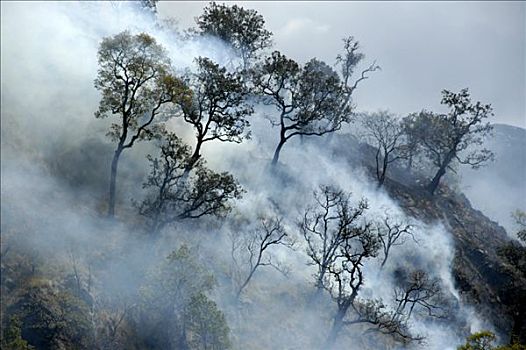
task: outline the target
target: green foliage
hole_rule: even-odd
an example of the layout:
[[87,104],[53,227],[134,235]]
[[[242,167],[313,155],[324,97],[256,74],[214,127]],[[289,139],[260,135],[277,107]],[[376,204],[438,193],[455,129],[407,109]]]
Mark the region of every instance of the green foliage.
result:
[[[104,38],[100,45],[98,53],[99,67],[98,74],[95,80],[95,87],[103,93],[98,110],[94,115],[98,118],[104,118],[116,115],[119,117],[119,122],[112,125],[108,135],[114,141],[120,141],[123,147],[131,147],[137,139],[149,139],[156,135],[153,120],[164,104],[178,101],[189,93],[181,81],[170,73],[170,61],[164,48],[156,42],[154,38],[145,33],[133,35],[126,31],[111,37]],[[145,113],[149,118],[144,118]]]
[[164,128],[162,124],[157,122],[159,114],[167,111],[167,105],[173,107],[176,102],[188,100],[192,94],[181,81],[170,73],[170,61],[163,47],[156,43],[155,39],[146,33],[131,35],[127,30],[112,37],[104,38],[100,45],[98,53],[99,68],[95,86],[103,94],[95,118],[117,117],[118,122],[111,125],[110,130],[107,134],[117,145],[111,165],[108,216],[113,217],[115,208],[116,177],[119,159],[121,154],[124,150],[133,146],[137,140],[150,140],[163,134]]
[[139,336],[143,336],[144,347],[155,349],[177,349],[181,348],[198,349],[227,349],[230,345],[228,338],[229,330],[223,315],[217,308],[214,302],[209,300],[206,295],[213,287],[215,283],[212,275],[207,272],[197,260],[194,251],[183,245],[182,247],[171,253],[163,264],[153,273],[148,284],[142,288],[143,301],[136,317],[136,328],[141,330]]
[[493,344],[495,342],[496,338],[495,334],[491,332],[486,330],[486,331],[477,332],[467,337],[466,343],[458,347],[457,350],[525,350],[526,346],[516,343],[494,347]]
[[166,225],[179,220],[199,218],[206,215],[223,216],[231,210],[230,201],[241,197],[242,190],[237,181],[228,172],[216,173],[206,167],[202,159],[192,165],[191,149],[186,145],[174,134],[168,134],[165,142],[161,147],[161,154],[159,159],[148,156],[151,167],[151,172],[143,186],[150,190],[149,196],[139,206],[140,213],[148,218],[154,233]]
[[26,288],[16,304],[11,308],[10,313],[19,319],[23,338],[32,345],[38,348],[48,348],[65,347],[69,349],[88,349],[92,336],[92,328],[89,316],[89,308],[84,302],[66,290],[59,288],[55,288],[43,282],[37,281]]
[[272,126],[280,126],[280,141],[276,149],[272,163],[277,163],[282,146],[291,138],[295,136],[319,136],[339,130],[343,123],[350,121],[350,107],[346,88],[335,71],[325,63],[314,58],[301,67],[295,62],[279,52],[275,51],[265,59],[264,63],[253,70],[253,77],[256,90],[262,97],[264,103],[275,106],[278,112],[277,118],[270,118]]
[[467,341],[465,344],[457,348],[459,350],[490,350],[495,348],[492,345],[495,340],[496,340],[496,336],[492,332],[488,331],[482,331],[468,336]]
[[157,3],[160,1],[158,0],[140,0],[140,5],[142,9],[148,13],[155,14],[157,13]]
[[207,298],[202,292],[193,297],[185,312],[187,328],[190,339],[189,344],[191,349],[203,349],[218,350],[229,349],[231,345],[229,338],[229,329],[224,316],[215,303]]
[[[320,135],[340,129],[342,123],[347,122],[349,117],[349,110],[343,106],[344,92],[340,79],[336,72],[324,62],[314,59],[310,60],[302,68],[294,61],[288,58],[276,50],[267,58],[262,66],[255,71],[255,83],[258,92],[266,97],[263,101],[276,107],[283,115],[283,120],[286,124],[284,128],[288,138],[298,135]],[[272,125],[279,125],[281,121],[275,121]]]
[[12,316],[8,324],[7,328],[3,331],[3,335],[1,345],[2,349],[11,350],[30,350],[35,348],[31,346],[22,338],[22,334],[21,330],[22,324],[18,316]]
[[[491,132],[492,126],[488,123],[483,123],[485,119],[492,115],[491,104],[484,105],[480,102],[472,103],[468,89],[463,89],[458,93],[442,90],[442,104],[450,108],[447,114],[441,114],[425,111],[412,115],[405,124],[407,132],[411,139],[417,138],[419,144],[427,157],[438,170],[428,187],[431,193],[435,191],[442,176],[457,163],[469,165],[474,168],[479,167],[494,157],[493,153],[488,149],[476,147],[482,145],[485,137]],[[463,154],[468,150],[469,154]]]
[[263,17],[254,10],[246,9],[236,5],[230,6],[223,4],[218,4],[212,2],[204,8],[202,15],[197,18],[197,22],[199,33],[203,35],[210,35],[218,38],[229,44],[243,60],[245,69],[252,61],[258,57],[258,52],[271,46],[271,39],[272,33],[264,28],[265,21]]
[[197,73],[186,76],[186,83],[193,91],[191,98],[180,99],[178,104],[182,111],[183,119],[196,130],[196,145],[188,167],[191,168],[201,157],[200,151],[203,143],[215,140],[239,143],[250,135],[246,131],[250,124],[246,118],[253,113],[253,109],[245,100],[248,91],[240,74],[228,72],[225,68],[220,66],[207,58],[200,57],[196,60],[197,66]]

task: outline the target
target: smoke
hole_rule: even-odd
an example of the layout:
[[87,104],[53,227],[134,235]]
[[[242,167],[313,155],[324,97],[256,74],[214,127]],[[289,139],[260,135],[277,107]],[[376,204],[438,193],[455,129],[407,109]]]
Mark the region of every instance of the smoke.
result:
[[[84,266],[83,275],[94,273],[95,285],[107,295],[136,294],[151,269],[163,262],[168,254],[184,243],[197,249],[200,261],[216,276],[217,286],[212,295],[226,314],[235,341],[246,348],[255,348],[254,341],[262,348],[305,349],[321,347],[329,328],[334,305],[326,296],[316,305],[308,304],[312,296],[314,267],[308,266],[304,246],[297,227],[298,218],[313,199],[311,194],[318,186],[330,184],[351,192],[355,204],[363,197],[370,203],[365,219],[372,221],[381,220],[387,209],[392,217],[415,226],[415,240],[394,249],[385,270],[380,273],[377,259],[365,266],[366,284],[359,297],[382,300],[392,307],[396,268],[421,269],[439,279],[448,297],[458,304],[455,319],[476,327],[477,317],[471,309],[462,303],[454,286],[451,271],[454,249],[450,235],[440,223],[423,223],[407,217],[397,203],[370,181],[365,171],[331,155],[340,139],[316,142],[292,140],[283,148],[279,175],[269,172],[268,165],[279,134],[263,116],[273,113],[270,108],[259,108],[251,120],[253,137],[241,144],[215,143],[203,146],[203,156],[214,170],[231,172],[247,191],[226,220],[204,219],[197,222],[181,223],[158,239],[145,236],[138,228],[141,224],[129,202],[142,196],[141,183],[148,170],[144,155],[155,151],[155,144],[141,144],[125,153],[119,169],[119,223],[107,221],[102,217],[113,145],[104,137],[110,121],[93,118],[100,97],[92,84],[97,72],[97,49],[102,38],[125,30],[150,33],[167,49],[173,64],[180,71],[192,68],[195,56],[207,56],[222,64],[232,63],[232,53],[223,43],[211,38],[188,40],[176,32],[159,26],[152,17],[140,12],[133,4],[109,2],[67,3],[22,3],[2,3],[2,244],[19,244],[46,263],[52,259],[57,269],[69,269],[73,263]],[[241,306],[231,299],[229,273],[231,264],[229,232],[250,233],[259,216],[280,216],[289,235],[296,242],[294,251],[282,247],[272,252],[273,258],[287,266],[290,273],[286,276],[270,268],[259,269],[243,295]],[[415,331],[427,336],[427,349],[454,349],[462,337],[453,326],[415,318],[412,322]],[[361,349],[361,331],[351,329],[342,333],[341,342],[350,342],[352,348]],[[170,126],[192,146],[193,130],[176,119]]]

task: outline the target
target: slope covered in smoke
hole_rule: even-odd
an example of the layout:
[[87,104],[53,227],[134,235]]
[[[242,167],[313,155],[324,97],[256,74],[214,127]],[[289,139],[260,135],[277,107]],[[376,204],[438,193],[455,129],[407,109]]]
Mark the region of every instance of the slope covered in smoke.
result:
[[[386,189],[406,213],[425,222],[441,221],[452,236],[454,254],[451,269],[460,298],[475,306],[485,320],[489,320],[503,334],[509,334],[512,327],[516,327],[524,333],[524,313],[523,302],[513,293],[526,286],[526,282],[518,270],[510,269],[500,252],[509,241],[509,235],[503,227],[475,208],[464,194],[446,185],[441,188],[441,196],[432,199],[425,190],[418,185],[423,182],[423,178],[408,176],[405,167],[393,169],[386,183]],[[351,137],[342,136],[333,145],[335,154],[353,164],[365,166],[371,177],[374,177],[374,149],[367,145],[361,144]],[[501,152],[504,147],[496,147],[496,152],[505,156],[499,163],[505,167],[496,169],[491,165],[495,172],[490,176],[482,172],[481,177],[490,183],[497,182],[496,186],[506,181],[497,175],[513,167],[511,160],[506,155],[516,156],[515,161],[523,157],[518,146],[524,139],[510,137],[511,142],[506,145],[507,152]],[[503,177],[516,180],[514,188],[521,188],[524,184],[515,170],[514,173]],[[497,129],[497,133],[502,133],[502,129],[523,132],[520,128],[505,127]],[[496,201],[486,205],[496,208],[501,202]],[[501,188],[500,194],[509,193]],[[522,196],[517,203],[522,203]]]
[[[327,184],[352,193],[350,203],[356,206],[363,197],[369,202],[361,224],[378,222],[387,217],[413,225],[412,237],[392,251],[384,268],[376,256],[363,263],[364,284],[358,295],[365,305],[381,306],[385,317],[398,306],[393,294],[400,289],[406,275],[413,270],[423,271],[440,286],[446,317],[430,318],[425,312],[416,312],[406,325],[414,335],[425,337],[425,342],[403,342],[366,323],[344,329],[333,348],[370,349],[401,348],[454,349],[469,332],[489,327],[505,339],[513,325],[513,301],[504,291],[514,275],[504,274],[497,248],[508,242],[504,230],[474,209],[464,197],[443,186],[439,197],[432,198],[401,170],[393,171],[384,188],[379,190],[371,177],[372,149],[345,132],[318,139],[291,140],[284,149],[279,166],[273,170],[268,166],[279,134],[266,120],[267,107],[257,106],[251,121],[252,138],[240,144],[216,143],[204,146],[203,157],[213,170],[233,173],[244,189],[243,198],[236,200],[228,217],[179,222],[152,238],[132,201],[144,198],[143,183],[149,168],[144,155],[158,152],[158,142],[145,142],[124,155],[120,167],[116,219],[105,218],[109,169],[114,145],[104,136],[110,123],[92,118],[100,99],[92,85],[97,70],[96,53],[100,39],[126,30],[148,32],[166,48],[177,70],[193,69],[193,59],[200,54],[226,64],[231,50],[218,40],[206,37],[193,41],[156,25],[153,18],[126,4],[97,3],[36,5],[30,10],[20,4],[2,4],[2,280],[2,335],[38,348],[157,349],[178,348],[180,323],[187,325],[190,348],[279,349],[323,349],[336,307],[326,291],[317,296],[314,284],[315,267],[308,263],[305,241],[298,226],[307,208],[317,205],[312,193]],[[260,231],[260,218],[279,218],[290,244],[277,246],[238,298],[239,279],[235,275],[246,273],[251,251],[237,256],[236,247]],[[170,125],[181,138],[193,146],[193,130],[176,118]],[[19,36],[6,36],[19,27]],[[27,71],[13,69],[22,64]]]

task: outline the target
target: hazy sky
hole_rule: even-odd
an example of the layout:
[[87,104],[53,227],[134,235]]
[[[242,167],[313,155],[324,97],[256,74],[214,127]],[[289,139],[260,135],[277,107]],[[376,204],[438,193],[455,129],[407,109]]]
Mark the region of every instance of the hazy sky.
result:
[[[440,111],[440,90],[445,89],[457,90],[469,86],[473,98],[493,105],[496,117],[492,121],[526,127],[525,91],[526,2],[412,2],[310,2],[293,1],[289,2],[236,2],[245,7],[254,9],[264,16],[268,29],[274,33],[275,48],[295,59],[302,61],[315,57],[334,64],[334,58],[340,51],[343,37],[352,35],[360,41],[367,63],[376,60],[383,70],[376,73],[360,87],[356,94],[356,102],[360,110],[389,109],[401,115],[426,108]],[[182,27],[192,26],[206,2],[174,2],[159,3],[160,16],[171,16],[177,18]]]

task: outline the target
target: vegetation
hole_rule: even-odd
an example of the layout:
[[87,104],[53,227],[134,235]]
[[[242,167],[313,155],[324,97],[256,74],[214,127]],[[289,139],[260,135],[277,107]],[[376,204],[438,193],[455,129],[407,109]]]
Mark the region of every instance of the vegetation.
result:
[[167,104],[172,104],[188,93],[180,79],[171,74],[170,62],[164,49],[149,35],[145,33],[133,35],[128,32],[123,32],[112,37],[106,38],[101,43],[98,54],[100,68],[94,86],[101,91],[102,97],[98,111],[94,114],[98,118],[116,117],[118,122],[112,124],[108,135],[117,145],[111,165],[110,183],[108,209],[108,216],[112,217],[115,211],[116,183],[118,164],[121,155],[124,150],[132,147],[136,141],[149,140],[158,136],[162,126],[155,122]]
[[497,346],[493,346],[494,341],[495,343],[496,338],[495,334],[489,331],[481,331],[468,336],[465,344],[458,347],[457,350],[521,350],[526,349],[526,346],[516,343],[508,345]]
[[[134,205],[122,204],[117,220],[103,220],[90,193],[81,201],[81,192],[54,186],[45,201],[63,203],[59,210],[52,206],[48,211],[41,198],[23,199],[25,205],[6,208],[1,244],[2,348],[19,350],[40,349],[200,349],[214,350],[267,347],[262,337],[293,338],[292,329],[315,329],[318,334],[308,335],[310,348],[335,349],[353,339],[353,346],[365,349],[392,348],[425,341],[425,335],[416,331],[415,323],[431,324],[468,322],[450,314],[450,303],[462,304],[453,289],[464,280],[451,280],[432,268],[425,255],[438,255],[433,244],[453,244],[430,241],[431,233],[413,223],[441,220],[450,227],[458,224],[466,235],[474,235],[477,220],[452,211],[456,204],[470,214],[474,212],[464,198],[436,189],[456,163],[479,167],[494,156],[489,149],[476,149],[493,127],[482,122],[491,115],[491,106],[472,102],[467,88],[456,93],[444,90],[442,102],[450,111],[446,114],[424,111],[400,118],[386,111],[363,115],[362,133],[350,128],[361,145],[345,152],[364,150],[359,167],[375,178],[378,187],[362,191],[372,200],[351,196],[352,174],[341,172],[339,184],[334,176],[313,179],[298,179],[294,163],[284,164],[282,172],[260,171],[256,157],[244,157],[229,165],[218,153],[205,153],[204,145],[239,144],[250,138],[250,119],[261,108],[272,107],[268,120],[279,129],[279,140],[270,162],[274,170],[285,144],[295,137],[332,135],[354,120],[356,107],[352,98],[356,88],[380,67],[373,63],[359,70],[364,57],[357,40],[348,36],[334,66],[314,58],[302,65],[279,51],[268,54],[272,33],[264,27],[264,18],[254,10],[211,2],[197,19],[192,39],[213,36],[223,41],[243,62],[243,70],[222,65],[207,57],[196,57],[194,69],[175,70],[166,51],[151,34],[124,32],[102,39],[98,52],[98,71],[94,86],[102,94],[95,118],[114,120],[107,134],[115,146],[111,164],[107,215],[114,218],[117,199],[117,172],[122,153],[142,141],[150,141],[144,151],[149,168],[139,192],[144,164],[125,171],[134,187],[128,191]],[[498,337],[487,331],[470,335],[459,350],[487,350],[526,349],[520,344],[526,313],[521,301],[526,299],[525,212],[515,212],[519,241],[506,241],[497,252],[507,276],[500,277],[508,289],[497,296],[513,308],[512,345],[495,346]],[[438,168],[425,188],[416,181],[391,180],[392,173],[401,173],[400,160],[406,160],[406,177],[423,178],[422,162]],[[269,278],[278,271],[299,290],[286,290]],[[389,196],[397,198],[405,214],[398,215],[374,202],[393,204]],[[139,7],[155,18],[157,0],[142,0]],[[276,321],[280,334],[264,334],[276,314],[288,316]],[[310,199],[301,195],[317,186]],[[319,165],[312,166],[312,174],[322,173]],[[249,144],[263,154],[263,145]],[[446,202],[450,212],[437,209]],[[420,246],[418,231],[427,245]],[[490,264],[479,263],[493,273]],[[479,257],[479,248],[469,252]],[[244,333],[249,321],[253,329]],[[36,214],[42,209],[46,220]],[[245,169],[245,177],[235,172]]]
[[431,112],[423,111],[415,115],[410,126],[416,130],[409,131],[412,137],[416,136],[426,155],[438,169],[427,187],[430,193],[434,194],[442,178],[448,169],[452,169],[452,165],[456,162],[477,168],[493,158],[493,153],[485,148],[477,149],[472,149],[483,144],[484,138],[493,128],[489,123],[484,123],[484,119],[492,115],[491,105],[485,105],[480,102],[472,103],[468,89],[463,89],[458,93],[442,90],[442,103],[450,109],[447,114],[438,114]]
[[198,28],[197,30],[200,35],[208,35],[216,37],[222,40],[231,47],[242,60],[244,69],[247,69],[254,60],[258,58],[259,53],[272,45],[271,39],[272,33],[265,28],[265,22],[263,17],[254,10],[246,9],[236,5],[230,6],[213,2],[203,9],[203,13],[196,20]]
[[379,69],[377,65],[372,65],[363,71],[361,76],[353,84],[351,80],[354,69],[364,56],[357,51],[359,47],[357,42],[351,37],[344,41],[345,55],[338,55],[337,60],[341,65],[341,76],[331,67],[324,62],[313,58],[302,67],[293,60],[288,58],[278,51],[274,51],[262,64],[253,70],[254,84],[258,93],[263,96],[263,103],[276,107],[278,117],[269,119],[272,125],[280,128],[280,137],[272,161],[272,167],[278,163],[281,150],[285,143],[293,137],[298,136],[322,136],[336,131],[351,120],[352,105],[351,97],[359,82],[367,78],[366,73]]
[[364,117],[363,125],[366,131],[364,135],[368,143],[376,149],[375,157],[376,167],[376,177],[378,181],[378,186],[381,187],[384,183],[389,165],[394,162],[405,157],[405,149],[409,147],[402,143],[404,131],[399,120],[394,116],[385,111],[381,111]]
[[230,201],[241,197],[242,189],[232,176],[226,172],[219,174],[207,169],[203,160],[194,161],[190,148],[181,141],[175,134],[168,134],[165,142],[161,147],[160,159],[147,156],[151,166],[151,172],[143,186],[150,191],[148,197],[139,205],[139,212],[148,218],[150,231],[155,234],[167,225],[183,219],[197,219],[205,215],[224,216],[231,210]]
[[192,92],[191,98],[180,99],[178,103],[181,109],[183,119],[195,129],[196,135],[196,143],[194,151],[187,164],[186,171],[190,171],[200,158],[202,145],[207,142],[217,140],[223,142],[230,142],[241,143],[244,137],[249,137],[245,133],[250,123],[245,119],[253,113],[253,109],[247,102],[245,98],[248,92],[240,74],[227,72],[226,68],[220,66],[209,59],[200,57],[196,61],[198,67],[197,73],[188,75],[185,80]]

